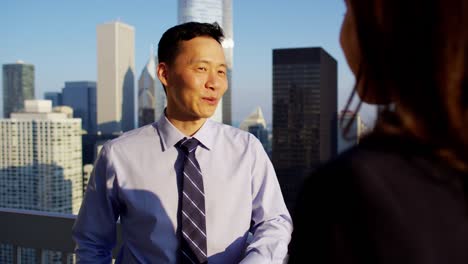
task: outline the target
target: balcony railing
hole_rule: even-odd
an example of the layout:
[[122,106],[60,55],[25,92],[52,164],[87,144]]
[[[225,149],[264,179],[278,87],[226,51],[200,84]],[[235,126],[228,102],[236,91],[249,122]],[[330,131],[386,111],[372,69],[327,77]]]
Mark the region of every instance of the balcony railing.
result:
[[[36,249],[36,263],[41,263],[43,256],[45,250],[57,251],[62,253],[61,262],[67,264],[67,259],[74,251],[75,245],[71,235],[72,227],[74,223],[76,216],[69,214],[56,213],[37,211],[13,209],[0,208],[0,244],[8,244],[13,246],[13,264],[21,263],[20,259],[21,253],[21,248],[31,248]],[[116,248],[120,248],[121,241],[120,226],[118,226],[118,243]],[[116,256],[116,250],[114,250],[114,256]]]
[[[21,248],[32,248],[36,250],[36,259],[35,263],[40,263],[46,250],[61,252],[61,262],[66,264],[69,255],[73,254],[75,245],[71,235],[72,229],[76,216],[71,214],[57,213],[16,209],[0,208],[0,244],[8,244],[13,246],[13,264],[21,263],[20,259],[21,253]],[[117,245],[114,249],[113,254],[114,258],[116,257],[121,244],[121,235],[120,226],[118,223],[117,228]],[[287,263],[286,259],[283,263]]]

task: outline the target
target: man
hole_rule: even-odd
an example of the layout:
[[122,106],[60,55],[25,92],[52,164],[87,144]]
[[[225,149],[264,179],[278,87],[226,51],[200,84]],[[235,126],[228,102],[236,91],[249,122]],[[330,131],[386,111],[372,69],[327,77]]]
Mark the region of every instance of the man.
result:
[[[73,237],[77,244],[76,253],[79,263],[111,263],[111,249],[116,245],[116,221],[120,217],[123,243],[117,258],[118,263],[282,263],[286,255],[292,229],[292,222],[285,205],[273,167],[260,142],[250,134],[235,128],[209,120],[215,111],[218,103],[227,88],[226,66],[221,41],[224,33],[217,24],[188,22],[174,27],[165,32],[159,42],[157,74],[165,89],[167,96],[167,108],[158,122],[129,132],[105,144],[96,162],[81,209],[73,229]],[[249,230],[252,235],[248,245]]]

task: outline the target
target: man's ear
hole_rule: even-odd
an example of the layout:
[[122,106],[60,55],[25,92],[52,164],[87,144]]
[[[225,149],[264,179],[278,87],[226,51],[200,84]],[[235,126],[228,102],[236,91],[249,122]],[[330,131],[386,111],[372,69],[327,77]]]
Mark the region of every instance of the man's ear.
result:
[[168,87],[168,66],[166,63],[162,62],[160,63],[159,63],[156,70],[156,74],[158,78],[165,87]]

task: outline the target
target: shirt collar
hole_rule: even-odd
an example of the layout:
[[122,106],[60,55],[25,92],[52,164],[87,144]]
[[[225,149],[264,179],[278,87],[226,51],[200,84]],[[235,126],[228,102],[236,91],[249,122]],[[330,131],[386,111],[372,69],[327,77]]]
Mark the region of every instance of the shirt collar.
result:
[[[175,146],[178,142],[186,136],[175,127],[167,118],[163,113],[159,120],[156,124],[157,129],[161,138],[162,147],[163,151]],[[214,141],[214,137],[215,133],[214,129],[215,121],[207,119],[200,129],[195,133],[192,137],[197,139],[202,145],[204,147],[209,150],[212,148]]]
[[197,139],[205,148],[209,150],[213,147],[214,143],[215,136],[216,122],[210,119],[207,119],[200,129],[192,136]]

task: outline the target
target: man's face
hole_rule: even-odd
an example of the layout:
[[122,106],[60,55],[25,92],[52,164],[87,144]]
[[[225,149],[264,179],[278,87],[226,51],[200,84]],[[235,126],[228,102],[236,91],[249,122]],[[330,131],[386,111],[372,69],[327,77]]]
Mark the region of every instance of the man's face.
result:
[[178,52],[172,64],[162,63],[158,64],[158,76],[167,89],[167,112],[168,117],[175,118],[182,121],[194,121],[211,117],[214,113],[221,98],[227,89],[227,71],[223,48],[217,41],[210,37],[203,36],[194,38],[190,40],[180,42]]

